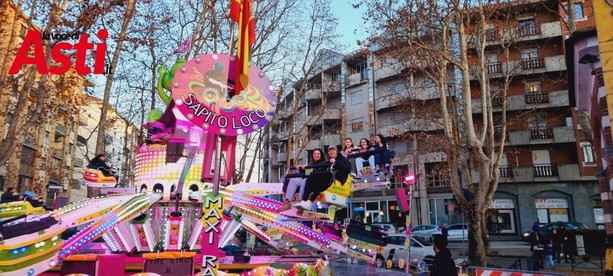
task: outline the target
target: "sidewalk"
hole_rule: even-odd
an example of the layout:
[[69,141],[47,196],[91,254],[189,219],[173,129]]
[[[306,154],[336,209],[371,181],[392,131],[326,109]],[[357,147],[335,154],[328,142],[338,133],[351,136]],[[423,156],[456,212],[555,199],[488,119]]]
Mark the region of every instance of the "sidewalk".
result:
[[[490,249],[490,253],[488,256],[488,267],[507,269],[516,264],[518,270],[527,270],[528,268],[527,258],[531,256],[531,253],[527,246],[524,248],[496,248]],[[564,273],[568,275],[604,275],[604,273],[600,266],[604,268],[605,262],[604,258],[591,257],[589,262],[583,262],[579,257],[575,257],[575,267],[573,268],[569,259],[569,263],[565,263],[563,259],[559,264],[555,261],[555,269],[548,270],[544,269],[540,270],[542,272],[548,271],[553,272]],[[452,255],[456,258],[461,258],[463,255],[460,249],[452,249]]]

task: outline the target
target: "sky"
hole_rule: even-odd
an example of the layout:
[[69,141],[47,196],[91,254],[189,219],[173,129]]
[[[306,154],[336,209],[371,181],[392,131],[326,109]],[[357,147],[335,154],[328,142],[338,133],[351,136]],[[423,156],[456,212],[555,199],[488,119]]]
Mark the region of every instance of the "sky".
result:
[[331,0],[331,6],[334,14],[339,19],[338,23],[337,32],[342,35],[341,42],[347,46],[344,52],[345,54],[357,49],[360,47],[356,44],[356,40],[363,40],[368,36],[364,29],[362,15],[366,10],[362,4],[359,9],[353,8],[352,3],[358,2],[358,0]]

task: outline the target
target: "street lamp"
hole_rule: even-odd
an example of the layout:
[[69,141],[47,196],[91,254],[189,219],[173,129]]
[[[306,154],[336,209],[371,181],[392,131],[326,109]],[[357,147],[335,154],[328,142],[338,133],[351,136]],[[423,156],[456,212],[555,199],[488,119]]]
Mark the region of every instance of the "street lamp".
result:
[[[410,254],[411,232],[411,217],[410,210],[412,197],[411,194],[413,189],[413,185],[416,180],[416,176],[413,174],[409,174],[404,177],[404,183],[408,188],[408,192],[404,188],[396,190],[396,196],[397,202],[401,212],[406,214],[405,233],[406,231],[405,246],[405,251],[407,252],[407,256],[405,266],[405,270],[408,274],[410,270]],[[408,201],[406,200],[408,195]]]

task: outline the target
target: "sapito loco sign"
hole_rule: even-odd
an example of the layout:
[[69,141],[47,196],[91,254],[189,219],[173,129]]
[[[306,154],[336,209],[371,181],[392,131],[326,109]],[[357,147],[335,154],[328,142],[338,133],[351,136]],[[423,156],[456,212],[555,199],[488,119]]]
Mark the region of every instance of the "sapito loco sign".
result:
[[276,97],[274,89],[269,80],[256,66],[249,66],[249,85],[242,91],[237,91],[235,96],[230,99],[228,92],[234,88],[234,77],[237,64],[234,58],[226,54],[208,54],[196,57],[186,62],[175,75],[172,86],[172,96],[178,109],[193,125],[201,127],[208,132],[222,135],[235,136],[246,134],[257,130],[263,127],[272,119],[276,106]]

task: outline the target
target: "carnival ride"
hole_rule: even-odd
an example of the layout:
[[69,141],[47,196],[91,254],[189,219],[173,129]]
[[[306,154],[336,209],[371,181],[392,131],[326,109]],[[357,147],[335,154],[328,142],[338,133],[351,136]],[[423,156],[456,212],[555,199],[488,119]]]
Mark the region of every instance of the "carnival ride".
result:
[[[278,210],[282,203],[273,197],[282,194],[282,183],[242,183],[234,185],[214,185],[231,181],[236,136],[259,129],[273,118],[276,97],[268,79],[254,65],[250,69],[250,85],[227,102],[225,82],[210,71],[211,65],[217,70],[226,65],[225,78],[232,76],[233,62],[228,55],[202,55],[188,61],[180,60],[171,68],[172,77],[162,76],[159,83],[161,94],[164,87],[172,89],[172,99],[163,115],[160,111],[149,117],[158,120],[147,125],[152,130],[156,121],[155,140],[138,148],[136,167],[136,186],[132,194],[100,196],[83,200],[47,213],[24,202],[18,202],[0,205],[0,218],[6,219],[0,223],[0,275],[36,275],[54,267],[64,260],[75,260],[69,256],[77,254],[91,243],[102,241],[112,254],[125,255],[141,263],[167,252],[196,252],[192,259],[201,264],[201,272],[205,275],[223,267],[226,259],[231,258],[218,249],[228,244],[241,227],[275,248],[283,248],[297,241],[328,254],[342,254],[372,262],[376,253],[382,252],[386,244],[385,234],[360,223],[351,222],[343,226],[334,223],[336,210],[347,207],[348,198],[352,192],[368,189],[380,189],[390,183],[384,176],[368,175],[356,182],[351,176],[344,184],[337,181],[321,193],[314,206],[328,211],[323,213],[313,211],[298,215],[292,210],[280,213]],[[270,268],[268,262],[251,266],[253,275],[294,275],[300,271],[309,274],[327,275],[329,271],[325,261],[319,260],[314,264],[297,264],[287,270]],[[87,169],[84,176],[85,184],[102,192],[115,186],[115,181],[98,171]],[[61,235],[66,229],[74,227],[81,230],[63,241]],[[105,275],[110,267],[98,266],[98,275]],[[301,221],[317,221],[315,229],[305,225]],[[264,231],[261,227],[272,229],[275,233]],[[157,253],[145,257],[146,252]],[[164,68],[160,73],[167,74]]]

